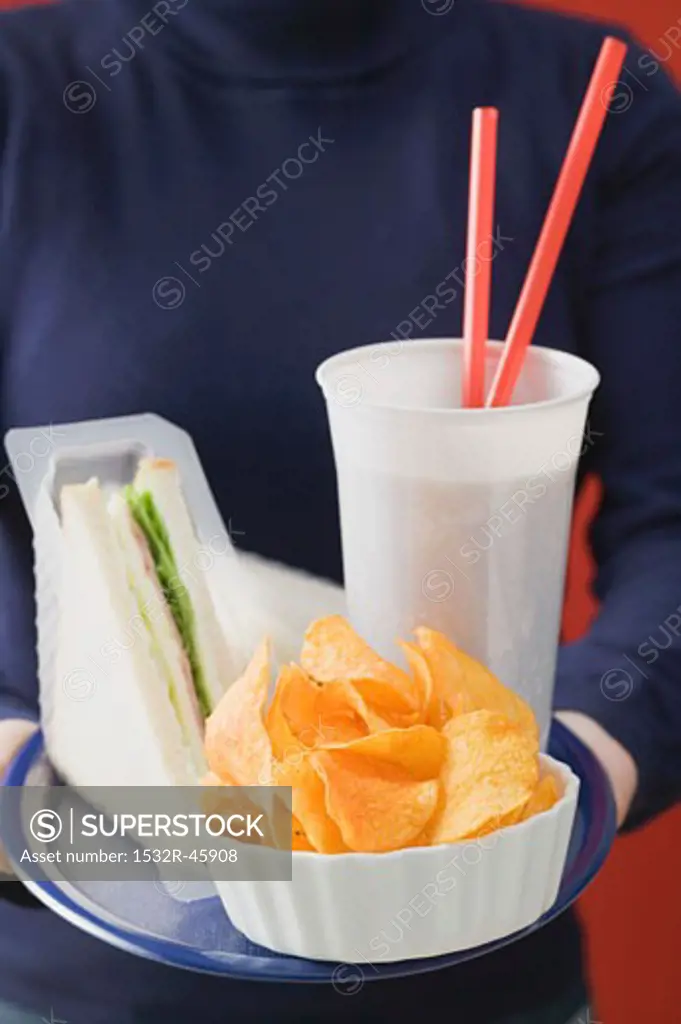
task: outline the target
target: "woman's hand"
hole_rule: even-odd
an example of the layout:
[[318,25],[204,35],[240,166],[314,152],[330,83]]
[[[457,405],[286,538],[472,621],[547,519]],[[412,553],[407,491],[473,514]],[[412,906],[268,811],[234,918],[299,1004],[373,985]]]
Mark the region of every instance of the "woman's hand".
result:
[[[5,772],[15,755],[37,728],[37,724],[21,719],[7,719],[0,722],[0,777],[4,776]],[[12,869],[0,845],[0,875],[13,875]]]
[[614,794],[617,810],[617,823],[619,827],[623,824],[635,795],[638,783],[638,771],[635,762],[627,750],[594,720],[579,712],[561,711],[556,713],[556,717],[588,746],[602,764],[609,778]]

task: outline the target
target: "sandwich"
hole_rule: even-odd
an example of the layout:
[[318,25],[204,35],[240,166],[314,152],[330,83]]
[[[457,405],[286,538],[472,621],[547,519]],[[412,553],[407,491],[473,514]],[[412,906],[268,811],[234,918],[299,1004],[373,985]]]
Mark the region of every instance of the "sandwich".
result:
[[62,563],[55,691],[45,731],[50,758],[67,781],[92,785],[193,785],[208,773],[204,752],[204,723],[243,667],[225,639],[207,583],[207,572],[175,463],[166,459],[142,459],[132,485],[107,495],[97,479],[63,487],[59,496],[62,542]]

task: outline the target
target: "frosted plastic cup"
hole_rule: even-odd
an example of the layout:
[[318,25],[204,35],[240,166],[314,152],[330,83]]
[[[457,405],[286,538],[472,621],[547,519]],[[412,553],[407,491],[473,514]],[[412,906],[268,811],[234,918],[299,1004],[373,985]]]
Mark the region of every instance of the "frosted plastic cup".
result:
[[[384,657],[405,664],[395,638],[407,638],[419,624],[440,630],[531,703],[540,725],[542,749],[547,748],[576,471],[580,454],[600,440],[585,429],[588,407],[600,374],[582,358],[531,345],[511,407],[467,410],[460,407],[462,342],[459,338],[379,343],[343,352],[323,362],[315,374],[327,402],[337,475],[348,613],[357,631]],[[488,389],[503,346],[489,341],[486,370]]]

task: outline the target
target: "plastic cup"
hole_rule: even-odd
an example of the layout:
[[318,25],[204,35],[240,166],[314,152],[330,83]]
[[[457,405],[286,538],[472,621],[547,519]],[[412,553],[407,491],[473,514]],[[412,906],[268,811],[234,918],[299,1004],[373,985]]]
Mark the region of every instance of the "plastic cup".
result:
[[[530,347],[512,405],[500,409],[461,409],[462,340],[456,338],[385,342],[343,352],[323,362],[315,374],[326,399],[337,473],[348,615],[356,629],[383,657],[405,664],[395,639],[408,637],[419,624],[436,628],[481,662],[532,705],[540,725],[542,750],[548,741],[576,470],[580,454],[599,439],[585,433],[587,410],[600,378],[596,369],[580,358],[554,350]],[[487,388],[492,381],[503,344],[488,341],[486,361]]]

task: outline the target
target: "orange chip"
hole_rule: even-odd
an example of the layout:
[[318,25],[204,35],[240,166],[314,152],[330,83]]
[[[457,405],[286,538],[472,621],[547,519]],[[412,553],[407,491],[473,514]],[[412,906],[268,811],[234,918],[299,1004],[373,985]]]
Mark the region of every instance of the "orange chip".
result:
[[553,775],[548,774],[541,779],[524,808],[520,820],[525,820],[551,809],[560,798],[560,793],[555,779]]
[[[262,814],[265,820],[264,837],[260,837],[255,831],[249,835],[239,836],[239,841],[244,844],[273,846],[280,849],[289,849],[292,837],[292,816],[289,801],[282,798],[281,794],[269,787],[256,789],[250,788],[245,793],[243,787],[238,787],[236,792],[209,792],[203,795],[201,805],[204,813],[218,815],[226,819],[235,814],[243,815],[249,814],[254,818]],[[223,783],[208,782],[209,787],[216,785],[226,789],[230,788]]]
[[333,696],[337,692],[353,708],[356,714],[365,724],[369,734],[380,732],[390,727],[390,723],[384,718],[369,707],[357,688],[353,683],[344,680],[331,683],[322,684],[323,691],[329,690],[329,694]]
[[415,644],[404,641],[398,641],[406,656],[412,674],[420,692],[421,713],[420,718],[422,722],[428,722],[430,709],[433,701],[434,684],[431,669],[427,659],[420,647]]
[[516,722],[535,738],[535,746],[538,751],[539,735],[538,728],[532,708],[513,691],[504,686],[488,669],[458,648],[441,633],[421,626],[416,631],[417,639],[431,669],[434,687],[434,699],[430,724],[441,727],[445,721],[455,715],[480,710],[485,710],[502,714],[512,722]]
[[315,682],[298,665],[288,665],[281,670],[275,690],[273,722],[273,728],[282,728],[277,723],[277,716],[282,715],[294,737],[306,748],[312,748],[328,743],[343,743],[368,735],[370,731],[388,728],[387,724],[376,714],[369,709],[353,685],[345,680],[326,683]]
[[268,693],[270,677],[270,643],[266,639],[258,648],[243,676],[230,687],[206,722],[205,745],[206,756],[211,771],[220,778],[231,777],[239,785],[267,785],[271,782],[272,746],[262,717]]
[[[284,832],[280,821],[285,820],[288,828],[290,820],[290,813],[282,820],[282,813],[287,813],[287,807],[275,793],[274,809],[268,799],[260,800],[257,795],[253,799],[253,794],[271,794],[272,790],[256,790],[230,786],[221,782],[216,785],[210,783],[206,793],[201,793],[199,798],[202,811],[207,815],[217,815],[226,819],[235,814],[252,814],[254,818],[261,813],[265,814],[270,835],[281,836]],[[241,841],[262,845],[264,841],[254,833],[249,839],[240,837]],[[282,804],[281,809],[276,804]]]
[[280,849],[287,849],[292,848],[293,832],[293,819],[290,802],[283,799],[279,793],[274,793],[272,802],[266,801],[266,790],[259,790],[261,798],[260,810],[265,816],[268,830],[272,834],[275,846]]
[[365,701],[376,709],[382,717],[387,717],[386,712],[411,716],[410,724],[414,724],[418,716],[419,704],[419,689],[407,673],[379,657],[363,639],[358,636],[347,621],[341,616],[335,615],[315,621],[306,632],[301,657],[301,663],[306,672],[319,682],[332,682],[340,679],[353,683]]
[[307,837],[300,821],[293,815],[292,822],[292,851],[314,851],[314,848]]
[[201,786],[231,786],[235,785],[234,781],[228,778],[221,778],[212,772],[210,771],[197,783]]
[[[288,760],[294,753],[299,753],[303,746],[293,733],[282,710],[282,697],[285,688],[281,684],[282,677],[280,673],[271,703],[265,718],[265,724],[275,759],[280,762]],[[274,775],[274,783],[279,784],[276,778],[277,769],[275,764]]]
[[499,816],[490,818],[484,825],[467,834],[461,838],[465,840],[470,840],[483,837],[487,835],[495,832],[503,828],[507,828],[518,823],[523,820],[523,815],[524,811],[523,807],[517,807],[507,813]]
[[436,809],[439,787],[438,781],[414,781],[405,771],[390,764],[350,752],[346,749],[319,750],[310,755],[310,760],[323,782],[328,813],[337,824],[344,841],[351,850],[378,853],[403,848],[419,837]]
[[354,754],[372,758],[384,764],[399,768],[406,772],[412,780],[425,781],[439,777],[447,751],[447,742],[444,736],[431,727],[419,725],[405,729],[394,729],[381,732],[356,740],[341,747],[329,747],[325,749],[342,749]]
[[[224,807],[226,802],[222,794],[218,792],[216,793],[211,792],[200,795],[200,805],[204,813],[208,814],[219,814],[222,807]],[[218,779],[210,772],[201,783],[202,786],[221,788],[225,785],[220,779],[216,782],[210,781],[205,781],[211,778]]]
[[438,729],[442,728],[447,721],[462,710],[462,697],[463,673],[457,656],[458,651],[443,635],[435,631],[422,627],[415,631],[419,647],[423,654],[430,670],[432,684],[430,700],[426,719],[429,724]]
[[517,821],[538,783],[538,762],[533,739],[524,728],[497,713],[482,710],[462,715],[450,720],[442,731],[448,743],[448,752],[442,775],[443,798],[430,834],[432,844],[455,842],[491,831]]
[[343,840],[338,826],[327,813],[324,784],[307,757],[301,756],[296,760],[279,764],[274,768],[278,785],[291,786],[293,817],[299,821],[310,844],[317,852],[329,854],[344,852],[348,849]]

